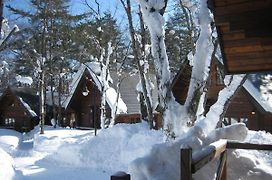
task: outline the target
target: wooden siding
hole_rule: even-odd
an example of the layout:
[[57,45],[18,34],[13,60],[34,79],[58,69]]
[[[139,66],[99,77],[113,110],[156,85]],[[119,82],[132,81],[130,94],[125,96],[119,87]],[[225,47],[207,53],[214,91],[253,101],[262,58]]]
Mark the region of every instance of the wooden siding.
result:
[[223,58],[227,73],[233,74],[238,73],[266,71],[272,71],[272,12],[272,0],[209,0],[209,6],[213,13],[219,37]]

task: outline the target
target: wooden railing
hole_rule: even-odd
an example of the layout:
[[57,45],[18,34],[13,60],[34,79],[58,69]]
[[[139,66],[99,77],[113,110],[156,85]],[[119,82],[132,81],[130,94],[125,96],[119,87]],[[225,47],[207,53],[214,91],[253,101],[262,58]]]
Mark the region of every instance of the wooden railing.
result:
[[204,148],[199,152],[193,155],[192,154],[192,149],[190,148],[182,148],[180,157],[181,159],[181,180],[192,180],[192,174],[196,173],[196,172],[212,160],[220,156],[220,162],[218,167],[217,172],[216,180],[226,180],[227,178],[227,164],[226,166],[227,158],[227,149],[238,149],[259,150],[267,150],[272,151],[272,145],[266,144],[257,144],[245,143],[235,142],[224,140],[220,140],[215,142]]

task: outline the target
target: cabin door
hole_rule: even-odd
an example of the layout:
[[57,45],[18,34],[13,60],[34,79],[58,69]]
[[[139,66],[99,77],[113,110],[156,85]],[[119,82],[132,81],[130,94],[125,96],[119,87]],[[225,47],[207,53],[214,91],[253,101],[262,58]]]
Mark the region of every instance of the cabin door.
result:
[[91,108],[86,108],[81,111],[81,116],[79,117],[81,117],[79,126],[87,128],[91,128],[95,127],[93,125],[93,109]]

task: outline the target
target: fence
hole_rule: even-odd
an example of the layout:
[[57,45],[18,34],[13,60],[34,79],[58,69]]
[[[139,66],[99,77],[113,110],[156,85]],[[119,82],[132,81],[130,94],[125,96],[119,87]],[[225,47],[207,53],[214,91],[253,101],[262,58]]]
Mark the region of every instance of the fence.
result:
[[[180,152],[181,167],[181,175],[180,179],[183,180],[192,180],[192,174],[196,173],[197,171],[214,159],[220,156],[220,160],[217,172],[216,180],[227,180],[227,164],[226,166],[227,158],[227,149],[236,149],[259,150],[267,150],[272,151],[272,145],[266,144],[258,144],[244,143],[229,141],[221,139],[221,140],[215,142],[209,145],[202,150],[198,153],[195,153],[193,157],[192,154],[192,149],[190,148],[182,148]],[[130,180],[130,175],[123,172],[119,172],[111,176],[111,180]]]
[[190,148],[185,148],[181,149],[181,157],[180,155],[181,161],[181,180],[192,180],[192,174],[195,173],[204,166],[212,160],[220,156],[220,160],[217,172],[216,180],[227,180],[227,164],[226,166],[227,158],[227,149],[237,149],[258,150],[267,150],[271,151],[272,149],[272,145],[266,144],[255,144],[247,143],[233,142],[225,140],[220,140],[213,143],[206,147],[200,152],[192,156],[192,149]]

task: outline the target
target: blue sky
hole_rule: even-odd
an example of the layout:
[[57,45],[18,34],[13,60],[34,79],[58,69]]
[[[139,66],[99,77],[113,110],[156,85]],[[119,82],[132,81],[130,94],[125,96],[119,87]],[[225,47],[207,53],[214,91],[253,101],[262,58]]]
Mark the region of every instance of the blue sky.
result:
[[[103,12],[107,10],[109,10],[114,13],[117,12],[123,11],[123,10],[119,1],[120,0],[98,0],[98,1],[100,5],[101,12]],[[89,8],[84,4],[85,2],[85,0],[71,0],[71,5],[70,10],[72,14],[80,14],[84,12],[89,11]],[[5,0],[5,5],[9,4],[13,7],[21,9],[29,9],[29,11],[31,7],[30,4],[30,0]],[[94,0],[88,0],[89,4],[96,9],[97,6],[96,5],[94,2]],[[8,12],[6,8],[5,7],[4,12],[5,17],[10,17],[10,13]]]
[[[112,14],[120,23],[123,22],[126,16],[125,15],[123,8],[120,3],[119,0],[98,0],[98,1],[100,5],[101,13],[102,13],[109,10]],[[79,14],[90,11],[90,9],[84,4],[85,0],[71,0],[71,5],[70,10],[72,14]],[[31,9],[30,0],[5,0],[5,5],[9,4],[13,7],[20,9],[28,10],[30,11]],[[10,24],[20,24],[18,17],[13,15],[5,8],[4,9],[4,16],[9,20]],[[95,9],[97,9],[97,5],[95,4],[94,0],[88,0],[89,4]],[[134,0],[132,0],[133,4],[135,4]]]

